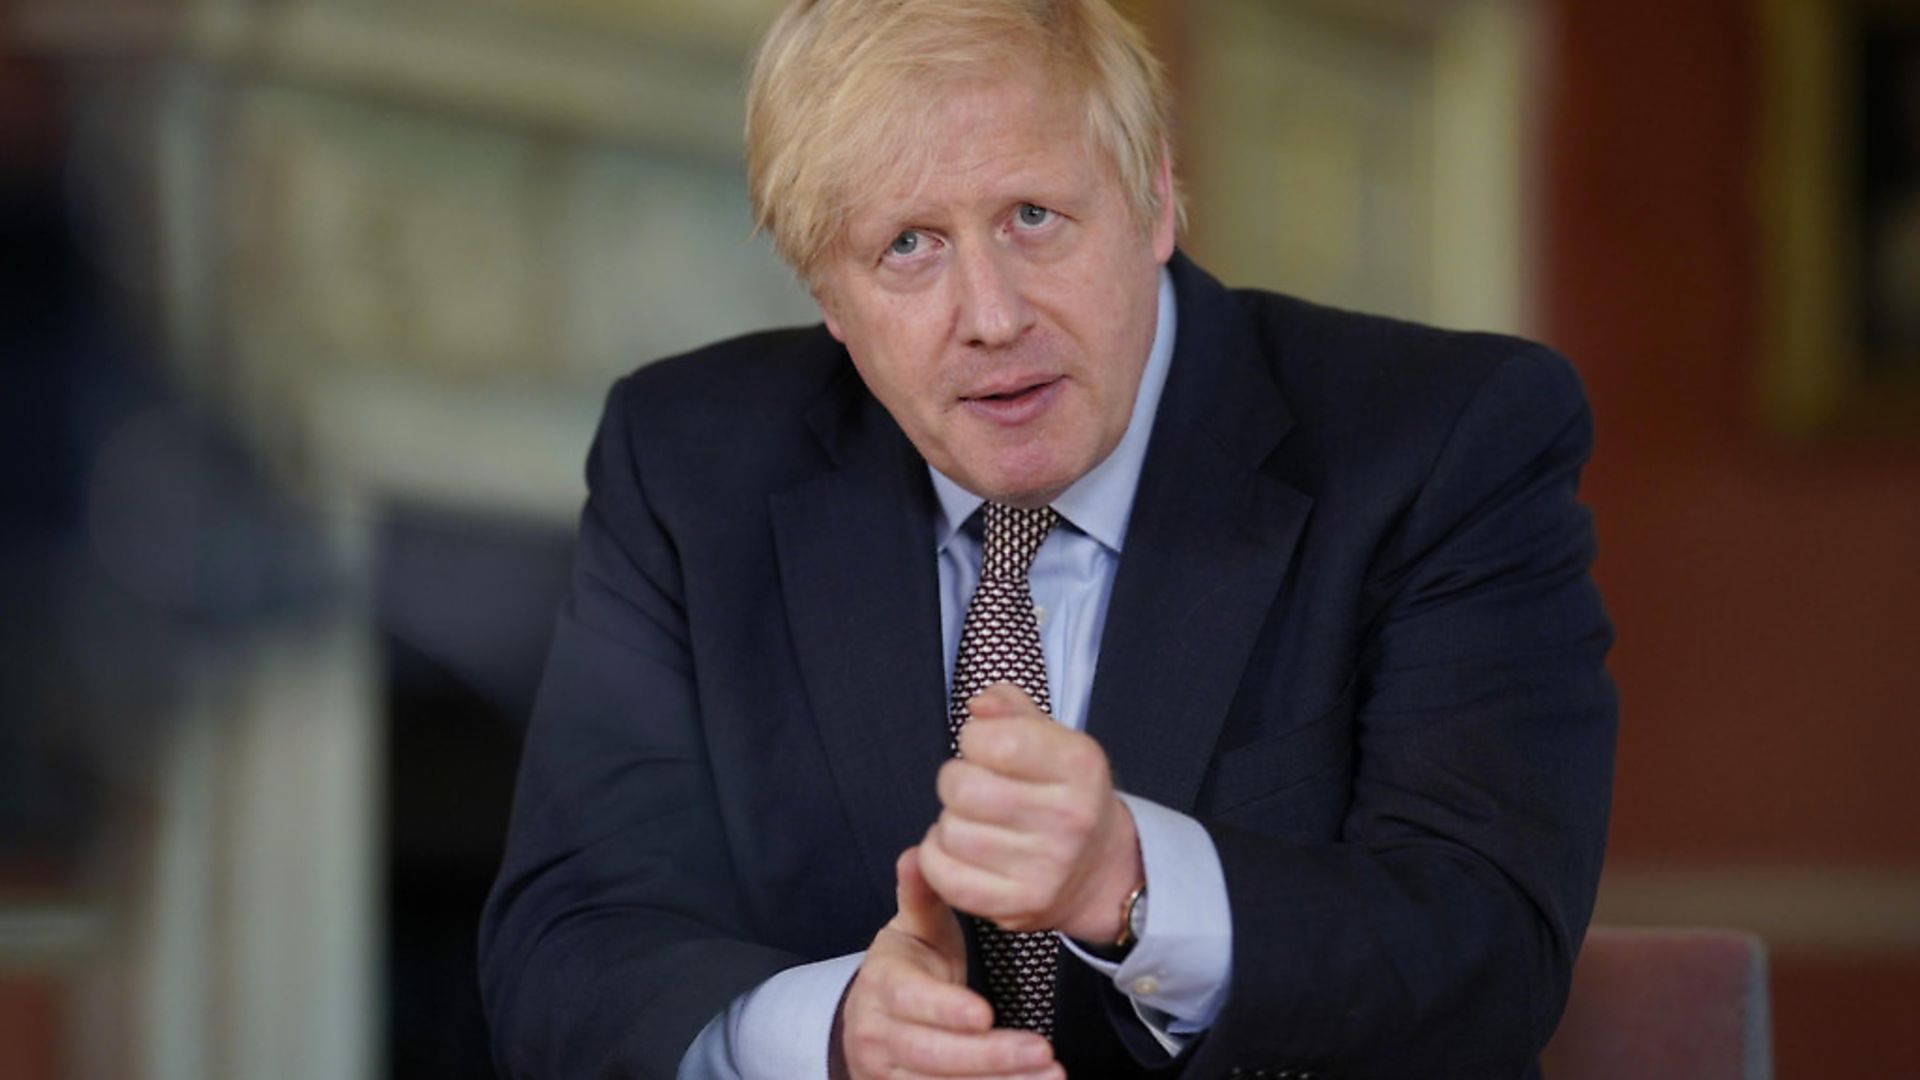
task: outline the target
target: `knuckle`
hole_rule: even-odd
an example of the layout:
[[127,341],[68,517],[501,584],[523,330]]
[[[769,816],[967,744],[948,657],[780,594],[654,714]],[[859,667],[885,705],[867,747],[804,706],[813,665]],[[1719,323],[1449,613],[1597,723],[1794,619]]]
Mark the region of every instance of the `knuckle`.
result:
[[939,845],[945,854],[958,860],[969,862],[976,861],[978,844],[978,838],[969,830],[950,821],[942,821],[939,826]]
[[985,725],[969,723],[962,727],[957,742],[958,747],[964,758],[955,760],[957,764],[964,764],[965,760],[977,758],[984,749],[986,736]]
[[894,1015],[901,1015],[911,1008],[912,1002],[911,987],[900,980],[892,980],[882,990],[881,1003],[887,1012]]
[[995,1043],[987,1067],[1009,1073],[1024,1074],[1023,1070],[1030,1067],[1026,1060],[1025,1047],[1021,1040],[1006,1040]]
[[991,894],[969,883],[962,882],[956,884],[952,890],[951,903],[957,908],[976,915],[993,916],[999,908]]
[[945,848],[937,822],[929,828],[920,845],[920,869],[924,880],[936,890],[944,894],[945,890],[944,880],[948,871],[949,856]]
[[937,1043],[932,1032],[921,1028],[903,1028],[896,1031],[893,1048],[897,1059],[917,1068],[926,1069],[938,1066],[940,1057]]
[[1080,737],[1072,740],[1067,746],[1064,752],[1064,762],[1075,777],[1097,777],[1104,769],[1104,755],[1097,744],[1090,738]]
[[993,754],[1002,759],[1009,759],[1024,756],[1029,749],[1026,726],[1019,724],[1000,724],[983,733]]
[[1060,806],[1056,812],[1059,823],[1065,832],[1076,835],[1083,835],[1091,833],[1097,824],[1099,815],[1096,807],[1083,800],[1072,800]]
[[953,771],[944,791],[945,797],[944,802],[949,807],[966,805],[974,799],[977,786],[977,771],[972,769]]
[[1042,854],[1047,861],[1048,874],[1058,877],[1069,874],[1081,854],[1087,849],[1098,826],[1083,820],[1077,812],[1070,812],[1055,821],[1059,828],[1047,834]]
[[846,1049],[849,1055],[856,1058],[871,1068],[878,1068],[887,1061],[886,1045],[883,1033],[870,1022],[856,1026],[850,1018],[845,1031]]
[[1021,857],[1019,838],[1009,838],[992,829],[978,830],[971,838],[970,861],[977,866],[996,868],[1004,872],[1011,862]]

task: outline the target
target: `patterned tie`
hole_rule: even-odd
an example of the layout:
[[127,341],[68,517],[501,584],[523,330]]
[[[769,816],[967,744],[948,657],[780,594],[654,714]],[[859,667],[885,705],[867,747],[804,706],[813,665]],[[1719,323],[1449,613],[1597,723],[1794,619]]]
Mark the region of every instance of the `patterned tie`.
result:
[[[1021,688],[1045,711],[1051,711],[1046,672],[1028,573],[1038,549],[1059,518],[1051,508],[1021,509],[989,502],[983,505],[984,538],[980,577],[963,622],[951,691],[949,720],[953,751],[958,754],[958,734],[968,718],[966,703],[989,685],[1008,681]],[[1001,930],[985,919],[975,919],[991,1000],[1000,1026],[1028,1029],[1052,1038],[1054,981],[1058,963],[1058,943],[1052,932],[1014,933]]]

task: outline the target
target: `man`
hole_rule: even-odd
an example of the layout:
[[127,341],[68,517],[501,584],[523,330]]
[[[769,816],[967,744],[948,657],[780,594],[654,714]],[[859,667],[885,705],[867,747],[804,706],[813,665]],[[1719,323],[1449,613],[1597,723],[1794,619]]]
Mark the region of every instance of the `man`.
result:
[[507,858],[483,923],[483,985],[502,1070],[514,1076],[1526,1076],[1557,1019],[1598,876],[1609,783],[1615,702],[1601,663],[1611,634],[1587,575],[1592,534],[1573,491],[1590,433],[1576,378],[1552,353],[1510,338],[1449,334],[1222,287],[1174,251],[1177,217],[1159,76],[1134,32],[1100,0],[805,0],[790,5],[765,42],[749,94],[748,170],[758,219],[819,299],[826,326],[753,335],[642,369],[615,387],[591,459],[575,581],[530,733]]

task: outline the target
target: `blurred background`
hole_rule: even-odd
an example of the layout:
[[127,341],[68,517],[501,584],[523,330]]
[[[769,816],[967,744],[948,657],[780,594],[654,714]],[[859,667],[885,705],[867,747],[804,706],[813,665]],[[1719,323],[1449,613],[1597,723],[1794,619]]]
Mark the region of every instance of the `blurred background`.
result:
[[[634,365],[728,334],[815,318],[806,296],[750,232],[738,142],[742,64],[776,0],[0,0],[0,1004],[0,1080],[488,1077],[472,966],[474,921],[500,847],[520,735],[565,577],[585,451],[607,384]],[[1520,331],[1564,350],[1586,377],[1600,436],[1584,491],[1597,513],[1623,709],[1613,837],[1598,919],[1616,925],[1731,925],[1762,933],[1771,947],[1778,1071],[1786,1077],[1915,1075],[1920,1017],[1920,5],[1865,0],[1142,0],[1128,4],[1169,63],[1180,95],[1177,158],[1193,214],[1186,248],[1223,279],[1448,325]]]

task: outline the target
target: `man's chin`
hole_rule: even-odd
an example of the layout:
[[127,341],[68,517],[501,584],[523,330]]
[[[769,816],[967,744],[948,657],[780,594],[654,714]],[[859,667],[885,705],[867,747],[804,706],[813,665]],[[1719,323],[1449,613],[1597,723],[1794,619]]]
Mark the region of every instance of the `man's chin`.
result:
[[1051,469],[1018,471],[981,471],[958,479],[962,486],[988,501],[1023,508],[1033,508],[1048,505],[1079,478],[1069,470]]
[[989,440],[977,440],[959,453],[945,453],[937,457],[922,453],[936,468],[963,488],[991,502],[1027,508],[1048,505],[1098,464],[1105,454],[1094,455],[1095,448],[1078,439],[1061,439],[1037,433],[1017,444],[1009,440],[996,445]]

